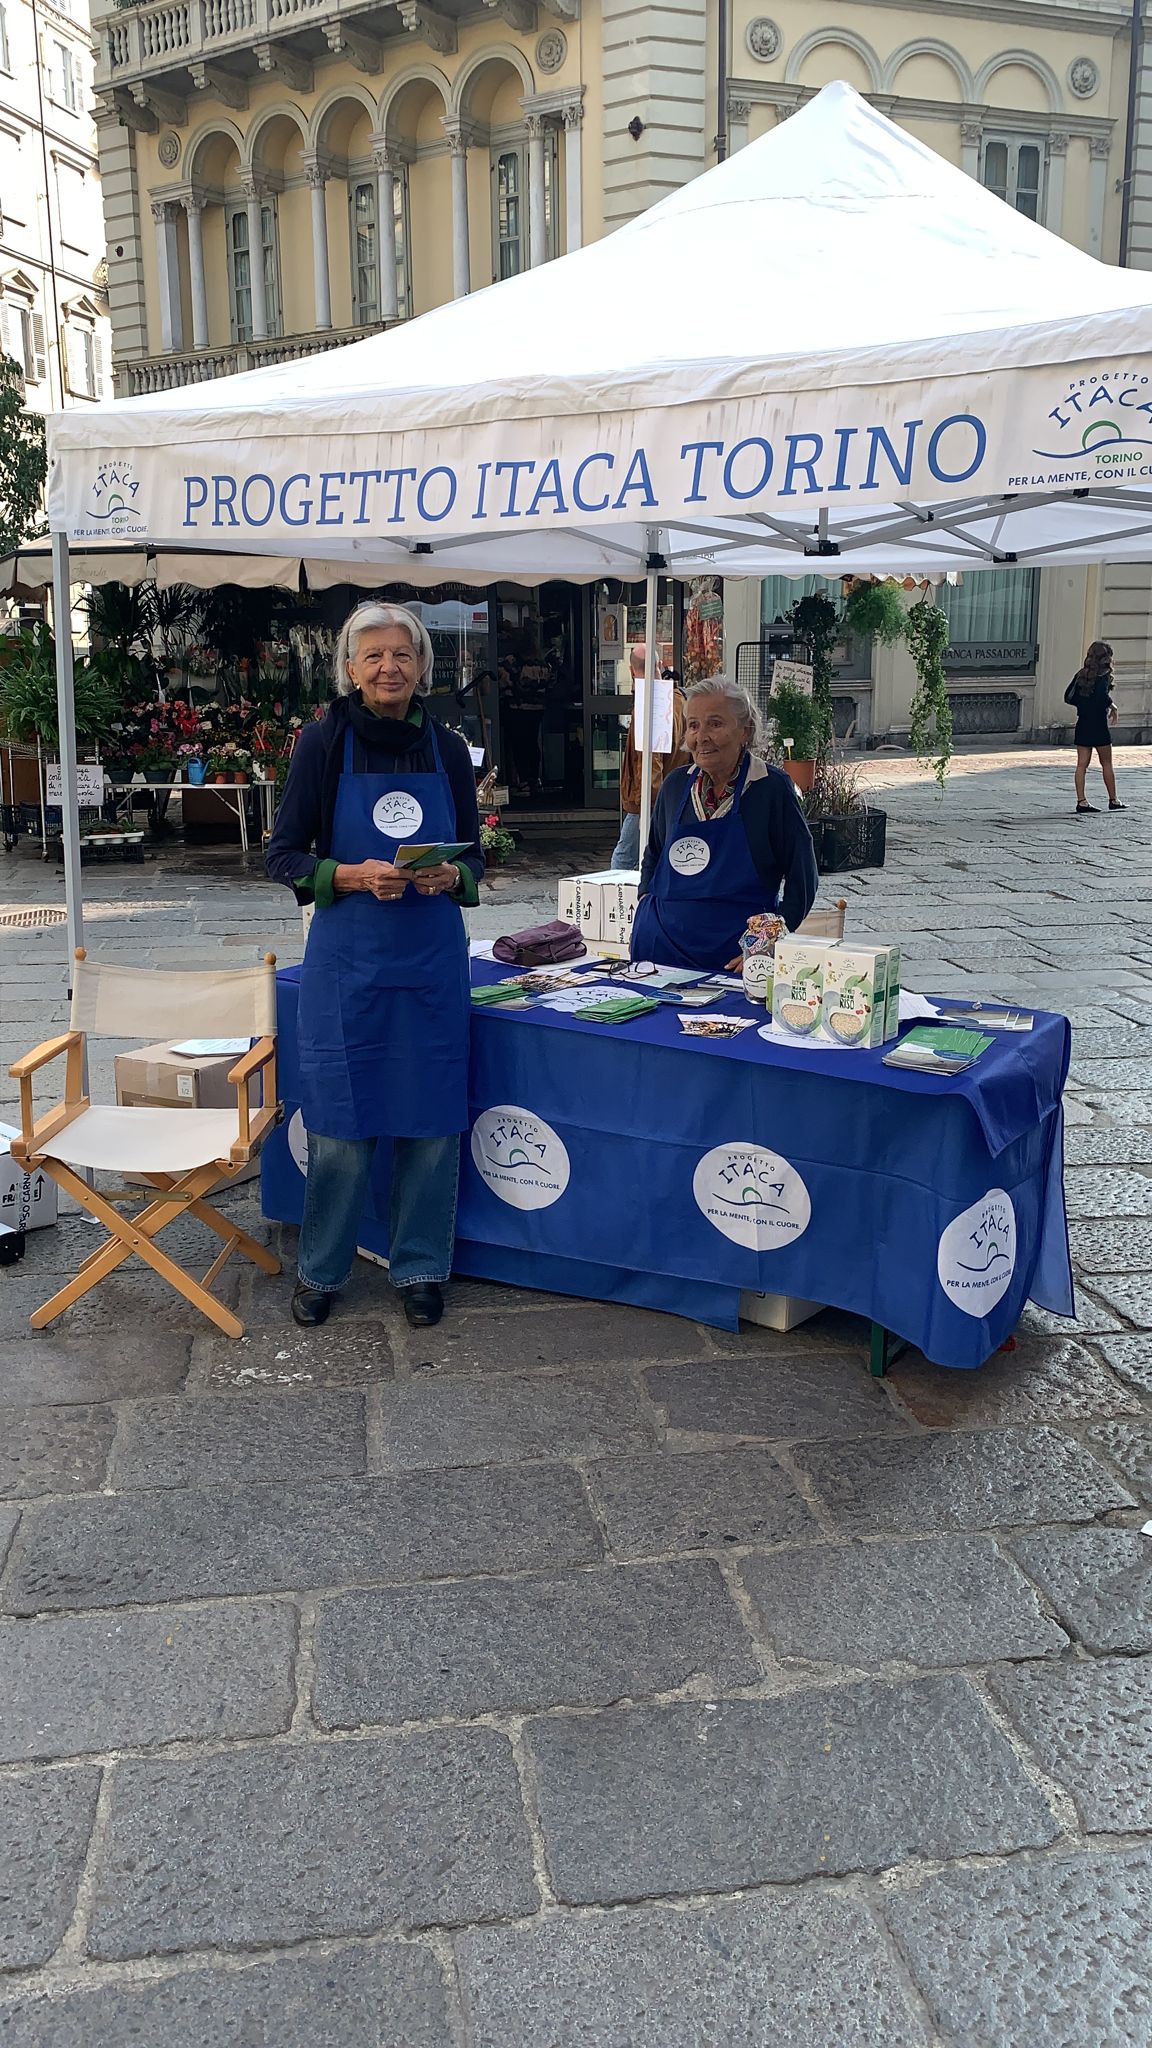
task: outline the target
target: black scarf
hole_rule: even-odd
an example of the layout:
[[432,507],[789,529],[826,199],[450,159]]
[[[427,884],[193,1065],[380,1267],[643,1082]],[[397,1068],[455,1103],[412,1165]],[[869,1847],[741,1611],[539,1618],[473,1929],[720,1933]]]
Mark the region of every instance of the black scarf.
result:
[[345,731],[350,725],[354,738],[353,769],[364,770],[367,757],[390,755],[396,761],[425,744],[428,728],[428,713],[421,708],[420,723],[376,715],[367,709],[359,693],[337,698],[329,707],[326,722],[328,740],[321,797],[321,820],[316,842],[317,856],[322,859],[330,857],[339,780],[343,771]]

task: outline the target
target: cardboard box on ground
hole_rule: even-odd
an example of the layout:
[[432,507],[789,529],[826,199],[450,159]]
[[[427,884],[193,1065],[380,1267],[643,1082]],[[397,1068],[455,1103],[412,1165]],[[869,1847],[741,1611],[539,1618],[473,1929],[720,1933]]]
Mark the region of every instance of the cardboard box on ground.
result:
[[[120,1106],[202,1109],[235,1109],[237,1099],[235,1085],[228,1082],[228,1074],[241,1056],[238,1052],[221,1055],[182,1055],[172,1051],[173,1042],[163,1042],[115,1056],[116,1101]],[[258,1073],[249,1081],[249,1102],[255,1112],[262,1104],[262,1078]],[[237,1175],[233,1185],[257,1178],[260,1162],[255,1159]]]
[[0,1226],[13,1231],[28,1231],[53,1225],[57,1219],[57,1188],[42,1170],[28,1175],[10,1156],[11,1141],[20,1135],[20,1128],[0,1123]]

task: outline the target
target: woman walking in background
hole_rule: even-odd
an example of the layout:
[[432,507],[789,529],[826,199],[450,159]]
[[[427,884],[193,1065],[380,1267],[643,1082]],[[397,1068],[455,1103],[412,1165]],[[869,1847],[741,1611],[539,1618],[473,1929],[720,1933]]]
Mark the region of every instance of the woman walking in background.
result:
[[1126,806],[1118,800],[1113,767],[1110,727],[1115,724],[1117,716],[1112,697],[1112,647],[1105,642],[1095,641],[1088,647],[1082,667],[1067,688],[1064,701],[1074,707],[1076,714],[1074,738],[1077,752],[1075,774],[1076,814],[1094,813],[1099,809],[1086,800],[1085,781],[1093,750],[1098,757],[1111,811],[1125,810]]

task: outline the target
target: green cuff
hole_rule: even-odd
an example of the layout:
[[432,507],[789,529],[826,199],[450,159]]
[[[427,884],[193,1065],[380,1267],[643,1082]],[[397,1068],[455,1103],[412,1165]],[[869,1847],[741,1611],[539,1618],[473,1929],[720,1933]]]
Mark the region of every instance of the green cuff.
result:
[[335,900],[334,877],[338,863],[332,859],[325,859],[318,862],[312,878],[314,902],[318,908],[327,908],[332,906]]
[[452,893],[455,900],[465,907],[475,907],[479,902],[478,886],[475,876],[470,868],[462,862],[456,862],[459,879],[458,886]]

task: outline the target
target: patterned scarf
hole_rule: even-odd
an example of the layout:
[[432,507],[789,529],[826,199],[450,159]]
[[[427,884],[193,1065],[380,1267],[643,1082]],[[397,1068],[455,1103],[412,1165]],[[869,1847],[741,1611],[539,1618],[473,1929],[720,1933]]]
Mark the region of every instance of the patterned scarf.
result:
[[692,774],[691,795],[694,814],[699,822],[710,822],[721,819],[730,813],[733,807],[736,789],[745,760],[749,762],[744,788],[753,782],[767,777],[766,764],[757,756],[742,755],[728,784],[718,787],[705,770],[695,769]]

